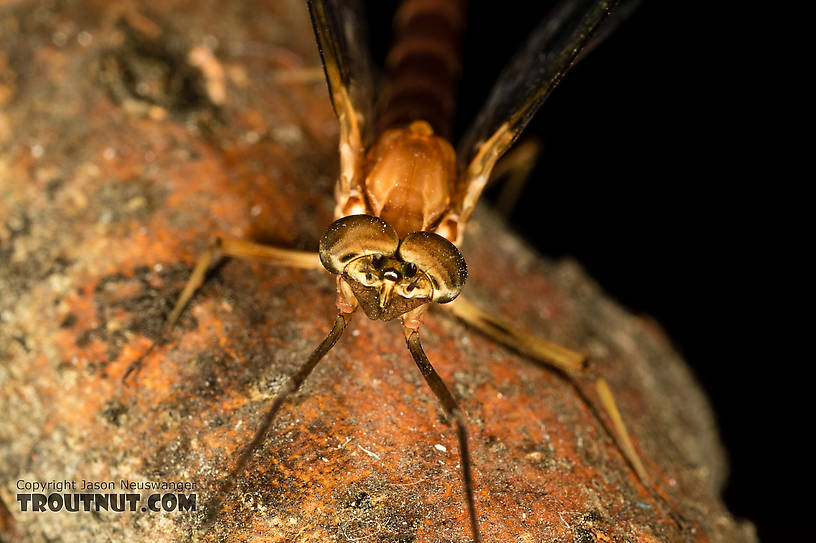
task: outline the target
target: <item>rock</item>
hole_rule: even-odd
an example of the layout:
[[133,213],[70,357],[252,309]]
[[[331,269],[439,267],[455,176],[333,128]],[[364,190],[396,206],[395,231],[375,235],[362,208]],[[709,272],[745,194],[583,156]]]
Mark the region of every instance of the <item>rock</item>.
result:
[[[469,540],[455,432],[411,361],[398,324],[368,321],[361,313],[299,392],[285,404],[268,436],[235,482],[212,526],[202,524],[208,504],[283,383],[327,332],[334,320],[334,281],[327,272],[285,269],[232,259],[217,265],[169,338],[161,337],[162,326],[199,253],[216,233],[311,251],[331,219],[337,128],[323,80],[311,76],[319,62],[305,7],[296,1],[243,4],[221,1],[203,5],[168,1],[137,12],[127,2],[13,3],[0,9],[0,411],[0,540],[44,541],[69,536],[82,540],[449,541]],[[606,297],[575,263],[543,261],[484,209],[470,223],[463,249],[470,271],[468,298],[524,329],[588,353],[612,385],[641,457],[685,519],[679,524],[667,505],[639,481],[612,440],[590,390],[485,338],[442,311],[428,312],[422,331],[427,354],[468,415],[478,511],[485,541],[756,541],[751,524],[733,519],[719,499],[727,469],[709,405],[685,365],[655,323],[631,315]],[[99,483],[90,492],[123,495],[122,481],[134,482],[141,499],[136,512],[22,512],[18,495],[38,493],[25,484],[52,482],[44,494],[72,493],[54,483]],[[173,495],[195,496],[195,511],[141,512],[151,493],[143,482],[188,482]],[[125,369],[147,352],[140,370],[123,383]]]

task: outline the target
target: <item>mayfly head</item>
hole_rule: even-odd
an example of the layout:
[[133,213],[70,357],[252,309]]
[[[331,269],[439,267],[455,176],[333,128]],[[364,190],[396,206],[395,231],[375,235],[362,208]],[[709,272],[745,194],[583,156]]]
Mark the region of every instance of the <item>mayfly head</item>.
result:
[[452,301],[461,291],[467,278],[467,268],[463,257],[455,245],[438,234],[422,231],[412,233],[400,240],[395,230],[382,219],[368,215],[351,215],[340,219],[331,224],[320,240],[319,252],[322,265],[332,273],[341,274],[366,314],[371,319],[390,320],[429,302],[444,303]]

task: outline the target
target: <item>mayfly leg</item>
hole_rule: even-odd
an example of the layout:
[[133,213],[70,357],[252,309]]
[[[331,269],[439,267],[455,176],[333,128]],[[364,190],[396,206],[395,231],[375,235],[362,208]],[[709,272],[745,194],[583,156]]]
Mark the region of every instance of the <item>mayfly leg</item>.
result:
[[[499,319],[492,314],[481,309],[460,296],[457,300],[442,307],[448,309],[456,316],[488,337],[522,354],[559,369],[581,390],[580,381],[594,379],[594,387],[602,408],[612,422],[612,435],[618,448],[644,486],[655,493],[680,519],[677,523],[682,524],[682,518],[676,506],[666,493],[648,472],[635,448],[608,382],[601,377],[591,377],[589,361],[586,356],[534,335],[526,333]],[[590,408],[595,410],[588,397],[582,394]]]
[[[285,249],[232,238],[215,238],[199,257],[195,266],[165,324],[162,337],[166,336],[171,330],[197,290],[202,284],[213,261],[221,257],[231,257],[257,260],[276,265],[305,269],[324,269],[317,253]],[[314,350],[302,366],[287,381],[264,416],[252,440],[241,453],[230,472],[219,484],[213,502],[208,509],[204,523],[205,528],[211,524],[220,510],[222,503],[233,487],[238,476],[244,470],[252,455],[261,445],[284,401],[299,389],[318,363],[336,343],[351,319],[352,314],[341,312],[337,317],[333,326],[328,335]],[[158,340],[151,345],[148,351],[129,367],[123,378],[126,379],[155,347]]]
[[202,284],[207,271],[216,251],[220,252],[223,256],[264,261],[268,263],[290,267],[308,269],[323,269],[317,253],[292,250],[269,246],[243,240],[228,238],[216,238],[199,258],[197,263],[166,323],[166,329],[171,329],[194,293]]
[[471,326],[492,339],[511,348],[564,371],[569,374],[578,374],[585,370],[587,365],[587,356],[564,347],[558,344],[531,334],[526,333],[500,320],[490,313],[479,308],[461,295],[456,301],[440,307],[448,310]]
[[684,526],[686,522],[678,507],[657,481],[647,471],[635,449],[609,385],[605,379],[599,377],[596,381],[596,390],[601,403],[611,420],[617,434],[619,446],[640,480],[648,488],[654,491],[657,495],[669,508],[672,517],[679,526]]
[[252,455],[262,444],[273,422],[283,403],[289,396],[297,391],[318,363],[336,343],[353,316],[349,313],[339,313],[331,330],[324,340],[316,347],[307,360],[298,370],[295,374],[290,377],[276,397],[265,415],[252,440],[242,452],[228,475],[221,482],[217,489],[213,503],[209,506],[204,522],[204,527],[209,526],[220,511],[223,502],[233,488],[238,477],[245,468]]
[[130,364],[121,380],[126,381],[131,374],[139,369],[143,361],[154,349],[156,345],[164,340],[172,330],[179,318],[198,288],[202,285],[209,269],[214,260],[221,256],[257,260],[277,265],[305,269],[323,269],[317,253],[285,249],[232,238],[222,238],[218,237],[213,240],[198,258],[197,262],[180,295],[164,324],[161,334],[140,357]]
[[513,147],[500,159],[492,170],[488,187],[500,181],[502,185],[498,193],[494,208],[502,217],[509,218],[518,202],[542,151],[543,142],[536,137],[528,137]]
[[440,402],[446,414],[456,425],[465,491],[471,528],[475,543],[480,543],[481,539],[474,499],[472,472],[472,463],[468,445],[468,438],[464,414],[449,390],[431,364],[422,347],[418,330],[406,327],[404,331],[408,348],[415,362],[427,383]]

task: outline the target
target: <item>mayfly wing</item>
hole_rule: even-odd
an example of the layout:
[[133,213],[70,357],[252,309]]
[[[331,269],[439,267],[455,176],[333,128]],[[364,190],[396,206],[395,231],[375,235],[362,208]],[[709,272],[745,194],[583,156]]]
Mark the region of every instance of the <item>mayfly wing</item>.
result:
[[309,0],[308,5],[334,109],[340,124],[340,170],[339,187],[340,197],[338,205],[342,206],[354,189],[359,189],[360,180],[365,149],[370,142],[373,125],[373,88],[366,26],[363,16],[363,11],[357,0]]
[[617,4],[617,0],[564,0],[538,26],[498,79],[480,113],[458,144],[458,158],[461,175],[453,208],[460,224],[467,221],[497,160],[512,144],[541,105],[568,71],[579,59],[582,51],[591,43],[594,35],[608,17],[613,7]]
[[[339,118],[349,106],[364,137],[371,137],[368,128],[373,118],[373,85],[366,24],[364,18],[364,11],[358,0],[309,0],[308,5],[333,105]],[[364,139],[362,143],[370,143]]]
[[603,22],[594,34],[588,44],[582,49],[575,62],[579,62],[599,45],[605,41],[608,37],[617,31],[618,27],[632,16],[640,7],[643,0],[620,0],[611,13]]
[[[612,0],[565,0],[539,25],[499,78],[481,112],[460,143],[457,157],[462,175],[453,209],[460,224],[466,222],[474,207],[496,161],[513,143],[532,117],[570,68],[612,31],[634,8],[627,9],[622,17],[608,17],[617,2]],[[460,301],[453,309],[458,316],[496,340],[572,374],[582,375],[586,360],[581,356],[505,325],[488,313]],[[676,512],[676,507],[649,475],[635,449],[608,384],[603,378],[597,378],[594,383],[603,408],[610,417],[623,454],[643,483],[653,489]],[[626,0],[627,7],[638,4],[636,0]]]

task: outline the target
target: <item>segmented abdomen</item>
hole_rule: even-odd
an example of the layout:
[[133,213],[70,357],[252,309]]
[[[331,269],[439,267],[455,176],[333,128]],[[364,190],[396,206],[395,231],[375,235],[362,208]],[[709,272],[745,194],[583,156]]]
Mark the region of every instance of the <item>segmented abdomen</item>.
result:
[[386,129],[405,125],[415,120],[425,120],[431,125],[437,135],[450,139],[460,68],[460,46],[464,23],[464,0],[404,0],[398,7],[394,22],[394,40],[386,60],[387,77],[378,118],[378,128],[380,133]]

